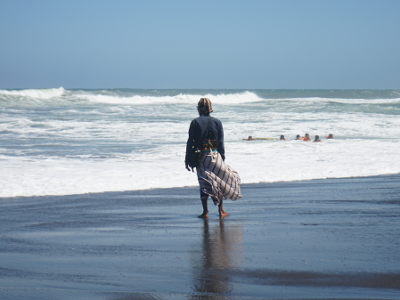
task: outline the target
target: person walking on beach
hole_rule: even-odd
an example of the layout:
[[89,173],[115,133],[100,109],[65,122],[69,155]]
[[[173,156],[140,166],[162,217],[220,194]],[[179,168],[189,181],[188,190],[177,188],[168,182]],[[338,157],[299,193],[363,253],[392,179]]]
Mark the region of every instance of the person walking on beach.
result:
[[[223,210],[223,200],[227,199],[236,200],[242,198],[240,185],[241,181],[239,174],[231,168],[225,162],[224,133],[222,124],[219,119],[211,117],[209,113],[213,112],[211,101],[207,98],[201,98],[198,103],[197,109],[199,114],[198,118],[192,120],[189,130],[189,136],[186,147],[185,166],[188,171],[192,171],[196,168],[200,190],[200,196],[203,209],[203,213],[197,217],[202,218],[208,218],[208,211],[207,200],[210,195],[215,205],[218,205],[219,216],[224,217],[230,215]],[[197,149],[201,150],[199,159],[195,164],[191,166],[191,159],[194,154],[193,149]]]

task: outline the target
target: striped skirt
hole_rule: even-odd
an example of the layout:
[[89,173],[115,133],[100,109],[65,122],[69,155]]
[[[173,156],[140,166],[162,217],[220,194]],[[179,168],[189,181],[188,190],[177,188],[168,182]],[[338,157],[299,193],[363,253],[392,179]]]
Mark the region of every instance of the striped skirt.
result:
[[207,152],[202,154],[199,164],[196,168],[200,189],[203,193],[212,197],[215,205],[219,205],[220,201],[228,198],[232,200],[236,200],[242,198],[241,189],[240,185],[241,181],[239,174],[227,165],[224,162],[218,152]]

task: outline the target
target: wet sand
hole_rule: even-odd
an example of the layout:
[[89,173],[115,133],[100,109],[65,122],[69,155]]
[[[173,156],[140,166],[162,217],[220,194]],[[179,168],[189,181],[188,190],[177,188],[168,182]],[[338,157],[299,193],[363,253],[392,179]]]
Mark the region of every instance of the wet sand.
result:
[[220,220],[215,206],[209,201],[210,218],[204,221],[195,217],[202,212],[197,188],[183,188],[67,196],[0,198],[0,262],[0,299],[233,299],[264,299],[299,298],[328,299],[332,298],[365,299],[400,299],[400,175],[374,177],[318,180],[284,183],[242,185],[244,198],[234,202],[227,200],[223,208],[232,215]]

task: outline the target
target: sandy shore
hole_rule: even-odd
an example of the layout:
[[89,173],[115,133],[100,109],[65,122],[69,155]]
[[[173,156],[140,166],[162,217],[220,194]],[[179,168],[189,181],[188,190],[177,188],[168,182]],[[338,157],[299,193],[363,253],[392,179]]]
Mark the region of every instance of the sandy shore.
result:
[[0,198],[1,215],[0,256],[0,299],[213,299],[320,298],[400,299],[400,175],[374,177],[318,180],[284,183],[243,185],[244,198],[234,202],[227,200],[224,209],[232,214],[221,221],[217,214],[217,209],[209,201],[210,219],[203,220],[196,217],[201,211],[197,188],[185,188],[49,197]]

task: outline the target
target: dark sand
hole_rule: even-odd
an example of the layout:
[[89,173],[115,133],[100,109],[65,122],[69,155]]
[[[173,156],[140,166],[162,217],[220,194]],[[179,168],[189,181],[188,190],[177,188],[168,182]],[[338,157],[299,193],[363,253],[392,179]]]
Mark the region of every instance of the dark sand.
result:
[[216,209],[209,200],[210,218],[205,221],[196,217],[202,211],[197,188],[184,188],[68,196],[0,198],[1,213],[0,258],[0,299],[216,299],[315,298],[400,299],[400,175],[345,179],[333,179],[283,183],[244,185],[242,190],[244,198],[234,202],[227,200],[224,209],[232,214],[220,221]]

